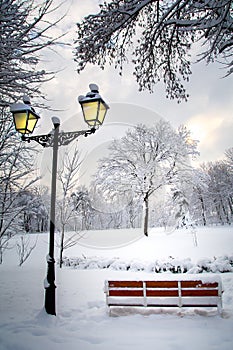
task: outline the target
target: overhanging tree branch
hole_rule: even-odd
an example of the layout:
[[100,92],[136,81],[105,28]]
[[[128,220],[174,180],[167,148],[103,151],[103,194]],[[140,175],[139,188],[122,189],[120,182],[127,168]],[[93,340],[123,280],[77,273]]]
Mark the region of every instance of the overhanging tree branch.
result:
[[134,72],[140,90],[147,89],[152,93],[155,85],[161,80],[165,83],[167,97],[174,98],[179,102],[188,98],[184,82],[188,81],[191,73],[190,50],[194,42],[203,41],[209,46],[203,46],[202,54],[198,59],[208,62],[221,59],[228,70],[226,74],[232,74],[233,62],[228,60],[232,55],[232,36],[233,32],[232,1],[228,0],[223,1],[215,0],[178,0],[174,1],[166,0],[113,0],[100,6],[100,12],[95,15],[89,15],[82,22],[77,24],[77,38],[74,42],[76,46],[75,60],[78,64],[77,71],[81,72],[88,63],[99,65],[103,70],[106,63],[114,64],[119,69],[121,75],[123,64],[130,58],[135,67]]
[[11,1],[13,0],[4,0],[0,2],[0,70],[0,107],[4,107],[17,100],[24,94],[43,97],[40,91],[40,84],[53,78],[55,72],[47,72],[37,67],[40,60],[38,53],[45,49],[56,45],[65,34],[54,37],[51,31],[66,15],[61,15],[60,18],[52,22],[47,19],[49,15],[59,9],[60,5],[53,7],[53,0],[45,0],[39,4],[34,0],[27,1],[23,0]]

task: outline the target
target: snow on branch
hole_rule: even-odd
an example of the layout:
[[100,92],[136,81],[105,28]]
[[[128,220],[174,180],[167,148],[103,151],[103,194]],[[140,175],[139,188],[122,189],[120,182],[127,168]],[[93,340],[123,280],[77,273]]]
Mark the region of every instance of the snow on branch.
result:
[[233,63],[228,61],[231,54],[233,25],[232,8],[232,0],[213,0],[203,1],[177,0],[172,2],[168,0],[161,1],[155,0],[113,0],[100,6],[100,13],[87,16],[82,22],[77,24],[77,31],[75,59],[77,63],[77,71],[81,72],[88,63],[96,64],[104,69],[106,63],[114,64],[119,69],[121,75],[123,66],[130,58],[135,67],[134,72],[140,90],[146,89],[153,93],[154,86],[160,81],[164,81],[167,97],[178,101],[187,100],[188,96],[183,82],[188,81],[191,73],[190,50],[193,44],[199,41],[204,41],[207,45],[203,46],[202,54],[200,59],[209,62],[219,59],[223,61],[230,75]]
[[58,20],[51,22],[48,19],[48,15],[57,11],[60,6],[53,7],[53,0],[45,0],[39,4],[34,0],[25,1],[23,0],[14,1],[8,0],[2,0],[0,4],[1,21],[0,22],[0,35],[1,39],[0,44],[0,107],[4,107],[16,100],[24,94],[37,96],[41,96],[40,88],[40,84],[53,78],[54,72],[47,72],[43,69],[39,69],[38,64],[40,60],[38,53],[48,47],[55,46],[64,35],[54,36],[51,29],[61,21],[64,16],[61,15]]

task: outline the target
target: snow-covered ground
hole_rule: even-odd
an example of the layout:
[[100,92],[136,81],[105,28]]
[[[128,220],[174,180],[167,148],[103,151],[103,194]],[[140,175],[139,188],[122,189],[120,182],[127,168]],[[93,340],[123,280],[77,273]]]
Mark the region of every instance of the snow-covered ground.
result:
[[[197,308],[180,312],[173,310],[168,311],[163,309],[143,314],[127,312],[118,317],[109,317],[106,311],[105,300],[103,289],[105,279],[151,279],[161,277],[165,274],[155,274],[152,270],[135,271],[131,269],[127,271],[112,268],[102,269],[95,265],[88,269],[68,267],[56,270],[57,300],[57,316],[48,316],[43,310],[44,293],[43,288],[43,281],[46,273],[47,235],[39,235],[36,249],[22,267],[17,266],[17,255],[15,249],[8,250],[0,269],[0,350],[39,350],[43,349],[54,350],[74,349],[87,350],[146,349],[171,350],[195,349],[206,350],[212,349],[233,350],[233,272],[217,274],[222,278],[224,292],[223,297],[223,317],[218,316],[217,312],[204,312]],[[122,265],[129,261],[140,261],[141,265],[152,263],[156,260],[165,261],[172,257],[177,260],[182,261],[189,258],[194,265],[200,260],[205,261],[212,260],[217,257],[233,257],[233,231],[231,227],[213,227],[197,230],[198,247],[194,245],[193,236],[185,230],[176,231],[169,235],[159,230],[151,230],[149,238],[140,237],[139,231],[125,230],[90,232],[82,238],[76,246],[64,252],[67,257],[81,257],[85,259],[95,257],[96,260],[118,258]],[[166,279],[175,276],[166,272]]]

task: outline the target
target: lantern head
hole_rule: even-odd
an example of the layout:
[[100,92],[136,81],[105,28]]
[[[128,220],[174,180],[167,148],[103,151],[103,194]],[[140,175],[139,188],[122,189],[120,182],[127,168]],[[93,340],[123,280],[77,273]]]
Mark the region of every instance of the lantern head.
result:
[[81,105],[84,118],[85,122],[92,128],[94,128],[98,127],[103,124],[105,117],[106,114],[109,107],[102,98],[99,94],[98,87],[96,84],[90,84],[89,86],[91,91],[85,96],[79,96],[78,100]]
[[13,117],[16,130],[20,133],[24,135],[33,133],[34,130],[38,120],[40,119],[39,115],[36,114],[34,110],[29,104],[21,103],[15,103],[10,106],[11,113],[13,114]]

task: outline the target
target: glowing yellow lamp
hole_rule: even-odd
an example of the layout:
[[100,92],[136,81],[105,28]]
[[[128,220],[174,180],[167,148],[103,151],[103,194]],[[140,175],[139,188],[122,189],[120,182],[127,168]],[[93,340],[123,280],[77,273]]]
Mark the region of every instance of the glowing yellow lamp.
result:
[[78,100],[81,105],[85,122],[90,126],[90,127],[95,128],[103,124],[107,111],[110,107],[107,105],[99,94],[98,90],[98,86],[95,84],[90,84],[90,86],[91,92],[90,92],[85,96],[79,96]]
[[37,115],[34,111],[31,106],[23,103],[14,103],[16,104],[12,104],[10,108],[13,115],[14,122],[16,130],[20,133],[26,135],[24,134],[29,134],[33,133],[34,130],[38,120],[40,119],[39,115]]

